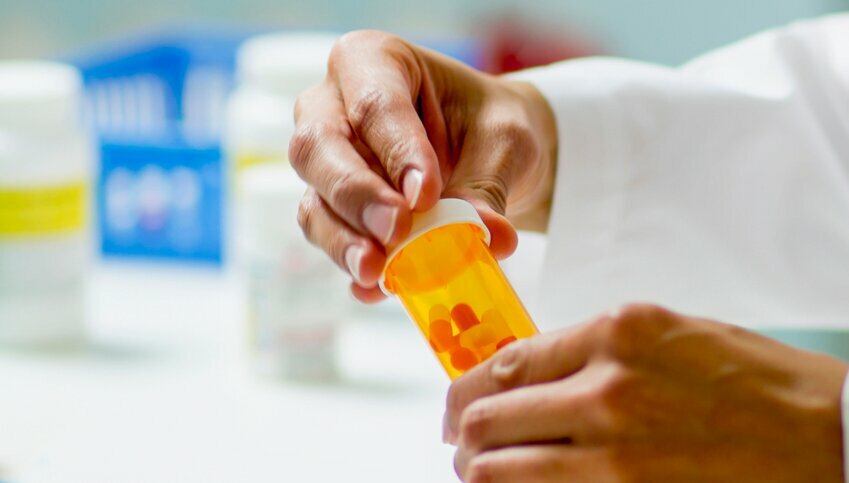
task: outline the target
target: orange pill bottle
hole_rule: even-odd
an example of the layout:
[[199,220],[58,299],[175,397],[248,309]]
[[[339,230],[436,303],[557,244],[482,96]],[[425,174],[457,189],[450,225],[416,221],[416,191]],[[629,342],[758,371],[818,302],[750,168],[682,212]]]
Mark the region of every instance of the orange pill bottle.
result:
[[511,342],[537,334],[537,329],[489,249],[490,234],[472,205],[461,199],[442,199],[429,212],[414,214],[411,232],[407,238],[391,249],[379,285],[385,293],[397,296],[412,319],[418,326],[451,379],[455,379]]

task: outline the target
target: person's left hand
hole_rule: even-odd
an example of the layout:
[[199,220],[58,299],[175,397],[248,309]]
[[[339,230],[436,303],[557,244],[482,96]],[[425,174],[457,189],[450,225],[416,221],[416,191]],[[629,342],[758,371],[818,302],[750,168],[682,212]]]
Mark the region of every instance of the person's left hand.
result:
[[514,343],[454,382],[448,395],[445,423],[446,441],[459,446],[454,460],[457,473],[466,482],[728,482],[843,482],[840,399],[848,364],[827,356],[795,349],[734,326],[683,316],[650,305],[632,305],[605,315],[576,329],[546,334]]

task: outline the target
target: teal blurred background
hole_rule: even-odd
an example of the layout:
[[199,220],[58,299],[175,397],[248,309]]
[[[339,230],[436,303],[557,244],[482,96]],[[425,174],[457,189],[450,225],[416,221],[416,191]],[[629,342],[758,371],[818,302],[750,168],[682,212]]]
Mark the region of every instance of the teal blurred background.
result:
[[190,23],[232,25],[246,27],[313,27],[340,30],[375,28],[413,34],[448,36],[465,36],[476,33],[484,21],[498,15],[520,13],[527,21],[540,23],[588,37],[608,53],[669,64],[677,64],[693,56],[756,31],[797,19],[849,8],[847,0],[718,0],[710,1],[646,0],[638,2],[625,0],[541,0],[520,2],[515,0],[476,0],[461,2],[450,0],[430,0],[424,3],[405,0],[377,0],[363,1],[315,0],[308,2],[288,0],[166,0],[130,1],[0,0],[0,57],[56,55],[157,26]]

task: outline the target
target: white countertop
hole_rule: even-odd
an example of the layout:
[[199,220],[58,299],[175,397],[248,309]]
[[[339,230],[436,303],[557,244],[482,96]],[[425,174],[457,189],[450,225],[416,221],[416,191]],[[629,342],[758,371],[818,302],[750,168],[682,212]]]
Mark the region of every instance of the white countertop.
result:
[[15,483],[46,482],[337,482],[348,481],[430,483],[456,481],[452,467],[453,449],[441,443],[441,421],[448,380],[411,323],[398,311],[385,310],[361,314],[344,327],[340,341],[340,358],[344,376],[340,384],[321,386],[300,385],[258,378],[247,363],[242,297],[236,277],[211,270],[141,266],[108,263],[93,270],[89,292],[91,349],[73,354],[0,353],[0,481]]

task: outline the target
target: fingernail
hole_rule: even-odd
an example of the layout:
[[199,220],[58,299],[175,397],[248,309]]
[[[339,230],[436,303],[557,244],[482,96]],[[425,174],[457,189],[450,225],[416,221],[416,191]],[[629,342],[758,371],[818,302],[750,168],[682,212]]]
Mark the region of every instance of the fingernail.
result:
[[353,245],[346,250],[344,258],[349,271],[356,282],[361,283],[360,271],[361,267],[362,259],[364,255],[364,250],[363,246]]
[[423,173],[417,169],[409,169],[404,177],[403,184],[403,192],[409,204],[410,209],[415,209],[422,191],[423,177]]
[[394,232],[396,222],[399,208],[377,203],[372,203],[367,206],[363,213],[363,222],[367,229],[384,245],[390,241]]
[[443,415],[443,433],[442,435],[443,443],[448,444],[454,445],[456,442],[456,436],[451,429],[448,423],[447,414]]

